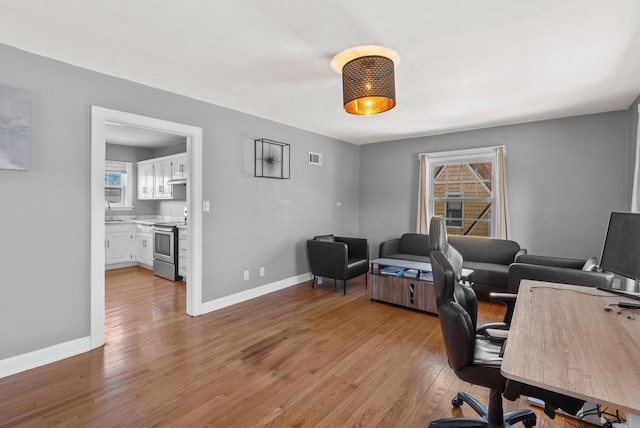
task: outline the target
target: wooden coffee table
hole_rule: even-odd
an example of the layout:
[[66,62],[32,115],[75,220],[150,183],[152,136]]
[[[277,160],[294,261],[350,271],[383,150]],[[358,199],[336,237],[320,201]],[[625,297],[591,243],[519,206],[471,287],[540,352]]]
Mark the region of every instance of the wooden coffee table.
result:
[[[431,274],[432,269],[430,263],[416,262],[407,260],[384,258],[379,258],[370,261],[371,265],[370,273],[370,299],[389,303],[437,315],[437,310],[435,290]],[[394,266],[406,269],[414,269],[427,274],[418,278],[380,274],[380,266]],[[462,280],[467,279],[474,270],[467,269],[462,269]]]
[[415,269],[421,272],[431,272],[431,267],[430,263],[423,263],[404,260],[381,258],[371,260],[370,279],[370,299],[385,302],[434,314],[437,314],[435,290],[432,280],[390,275],[384,275],[380,273],[380,266],[395,266],[408,269]]

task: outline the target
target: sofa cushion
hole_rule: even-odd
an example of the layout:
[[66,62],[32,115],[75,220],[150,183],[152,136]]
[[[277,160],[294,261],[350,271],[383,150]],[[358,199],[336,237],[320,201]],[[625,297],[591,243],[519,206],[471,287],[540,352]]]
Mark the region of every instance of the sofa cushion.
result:
[[471,283],[485,284],[502,288],[506,290],[508,283],[508,278],[509,266],[490,263],[479,262],[467,260],[464,260],[463,267],[474,271],[470,276]]
[[425,234],[407,233],[402,235],[400,239],[399,249],[399,253],[417,255],[422,256],[429,257],[430,251],[429,236]]
[[454,246],[462,255],[465,261],[468,260],[492,264],[508,265],[514,262],[514,259],[520,249],[520,245],[515,241],[472,236],[458,236],[450,235],[448,239],[450,244]]

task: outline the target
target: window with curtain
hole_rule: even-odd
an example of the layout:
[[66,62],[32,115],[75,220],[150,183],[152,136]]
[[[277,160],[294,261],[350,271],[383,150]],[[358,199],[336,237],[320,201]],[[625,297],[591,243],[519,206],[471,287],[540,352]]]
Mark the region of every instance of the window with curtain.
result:
[[105,180],[104,184],[105,200],[105,208],[113,210],[120,209],[132,209],[132,163],[128,162],[110,161],[106,161],[105,166]]
[[445,217],[448,233],[454,235],[482,236],[504,238],[508,238],[508,215],[506,203],[506,183],[504,169],[503,147],[433,153],[420,155],[420,177],[418,201],[418,233],[428,233],[427,226],[431,216],[437,215]]

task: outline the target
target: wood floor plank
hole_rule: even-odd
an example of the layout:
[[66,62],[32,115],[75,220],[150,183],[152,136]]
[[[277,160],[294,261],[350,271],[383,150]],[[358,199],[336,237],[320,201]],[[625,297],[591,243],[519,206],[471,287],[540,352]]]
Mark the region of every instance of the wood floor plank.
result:
[[[346,297],[329,282],[312,288],[308,282],[198,317],[185,315],[186,290],[183,283],[171,283],[144,269],[135,267],[106,272],[106,298],[105,347],[0,380],[0,427],[84,426],[295,427],[337,426],[384,427],[425,427],[432,420],[453,415],[474,416],[468,407],[453,410],[449,402],[458,390],[470,392],[486,403],[488,390],[460,381],[449,367],[437,317],[369,300],[363,277],[349,282]],[[505,310],[500,305],[481,302],[479,322],[498,321]],[[553,422],[536,409],[541,427],[568,428],[573,424],[559,415]],[[514,402],[504,401],[507,410],[528,406],[524,398]]]

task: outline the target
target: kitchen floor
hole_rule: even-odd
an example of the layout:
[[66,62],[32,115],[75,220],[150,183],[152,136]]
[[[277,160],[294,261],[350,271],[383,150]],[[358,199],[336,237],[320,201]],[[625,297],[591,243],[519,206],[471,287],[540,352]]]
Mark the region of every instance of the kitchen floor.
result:
[[123,329],[134,324],[139,328],[144,328],[146,324],[151,323],[166,322],[177,317],[189,317],[186,313],[186,283],[182,281],[173,282],[154,275],[152,271],[141,267],[132,267],[105,271],[106,312],[105,317],[105,338],[108,345],[111,338],[121,335]]

